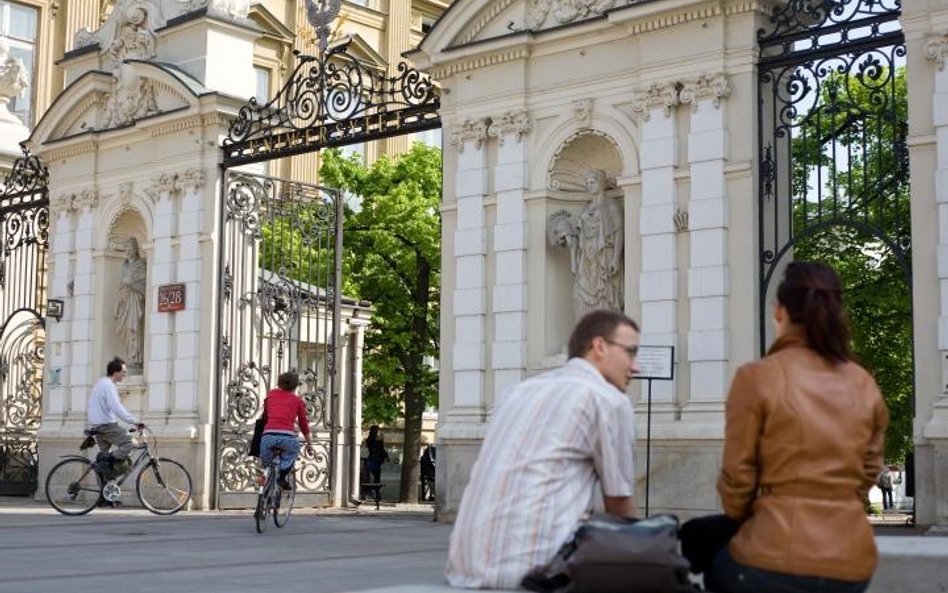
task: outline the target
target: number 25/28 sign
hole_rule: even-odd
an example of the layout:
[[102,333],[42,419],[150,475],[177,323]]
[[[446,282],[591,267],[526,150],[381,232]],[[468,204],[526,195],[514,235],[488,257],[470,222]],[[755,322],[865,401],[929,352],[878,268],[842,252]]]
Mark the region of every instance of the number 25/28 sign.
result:
[[185,284],[170,284],[164,285],[158,287],[158,312],[171,312],[185,310],[186,298]]

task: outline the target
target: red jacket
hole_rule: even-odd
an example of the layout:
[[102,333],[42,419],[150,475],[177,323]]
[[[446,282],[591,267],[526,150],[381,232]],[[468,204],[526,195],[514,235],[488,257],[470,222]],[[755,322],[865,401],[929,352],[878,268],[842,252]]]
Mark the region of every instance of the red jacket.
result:
[[295,393],[273,388],[268,394],[263,406],[267,419],[264,431],[296,432],[295,422],[298,422],[300,429],[304,436],[310,436],[310,429],[305,404]]

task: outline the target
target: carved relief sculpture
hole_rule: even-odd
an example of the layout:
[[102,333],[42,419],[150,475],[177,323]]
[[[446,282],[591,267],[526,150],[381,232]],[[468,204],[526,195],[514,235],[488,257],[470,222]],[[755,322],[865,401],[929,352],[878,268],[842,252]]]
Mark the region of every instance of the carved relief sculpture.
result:
[[117,25],[116,35],[107,49],[109,56],[116,64],[128,59],[150,60],[156,56],[156,36],[148,27],[148,12],[144,4],[131,4],[125,11]]
[[566,247],[570,255],[573,284],[572,294],[576,320],[590,311],[602,308],[621,310],[623,306],[623,261],[624,235],[622,213],[614,201],[605,195],[611,181],[603,170],[595,169],[585,173],[585,188],[592,198],[577,217],[563,211],[555,213],[549,218],[547,234],[550,245]]
[[8,42],[4,38],[0,38],[0,121],[22,125],[21,121],[8,110],[8,105],[11,99],[19,97],[28,86],[29,82],[27,69],[22,60],[10,54]]
[[153,83],[142,79],[131,65],[123,64],[118,69],[113,76],[113,89],[107,100],[106,109],[106,127],[116,127],[130,123],[138,119],[158,112],[157,102]]
[[617,5],[618,0],[532,0],[529,5],[527,16],[527,24],[530,29],[539,29],[547,19],[548,15],[552,13],[556,23],[560,25],[600,15]]
[[143,366],[143,331],[146,282],[146,262],[140,257],[138,242],[133,236],[126,240],[124,249],[126,256],[121,272],[118,301],[115,310],[116,330],[124,345],[126,362],[130,373],[141,374]]

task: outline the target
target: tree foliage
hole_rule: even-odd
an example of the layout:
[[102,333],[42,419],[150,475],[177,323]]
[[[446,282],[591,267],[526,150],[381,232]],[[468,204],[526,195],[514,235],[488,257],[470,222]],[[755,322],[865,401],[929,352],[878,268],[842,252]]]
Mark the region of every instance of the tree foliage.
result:
[[910,202],[907,154],[904,143],[907,108],[904,68],[892,69],[869,62],[852,75],[835,72],[822,81],[819,104],[796,120],[791,148],[792,164],[794,259],[820,261],[833,266],[843,280],[847,311],[852,326],[854,350],[860,362],[874,374],[889,407],[891,422],[886,438],[886,459],[900,463],[911,448],[914,388],[911,286],[907,271],[911,269],[910,250]]
[[440,211],[442,175],[440,150],[416,143],[410,151],[396,159],[381,158],[367,168],[355,157],[345,159],[336,151],[324,152],[320,176],[324,185],[340,188],[359,201],[357,207],[347,206],[344,227],[344,273],[348,295],[371,301],[374,311],[366,337],[364,361],[363,416],[366,422],[389,423],[403,415],[405,428],[400,499],[404,502],[416,502],[422,414],[427,406],[437,404],[437,370],[431,365],[439,353],[440,250],[441,224]]

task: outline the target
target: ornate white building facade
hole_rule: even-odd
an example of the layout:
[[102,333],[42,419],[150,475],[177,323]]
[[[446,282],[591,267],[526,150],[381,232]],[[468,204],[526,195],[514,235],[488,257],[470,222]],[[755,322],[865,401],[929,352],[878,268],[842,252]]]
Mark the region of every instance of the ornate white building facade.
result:
[[[758,33],[781,2],[766,0],[599,1],[457,0],[410,58],[441,82],[445,136],[442,319],[438,486],[439,515],[449,520],[456,511],[495,399],[512,384],[560,363],[573,318],[569,255],[548,241],[549,221],[559,210],[576,217],[591,198],[588,193],[573,191],[584,172],[601,168],[616,182],[608,194],[621,212],[624,235],[624,310],[642,323],[642,343],[677,347],[675,380],[653,383],[651,436],[651,509],[694,514],[718,509],[715,484],[721,456],[725,394],[736,367],[757,357],[767,330],[756,312],[767,303],[758,290],[760,232],[758,202],[762,156],[758,146]],[[915,443],[917,519],[920,524],[948,524],[948,345],[946,268],[948,168],[946,37],[947,1],[902,2],[899,24],[905,38],[904,63],[908,73],[908,155],[911,161],[911,231],[915,344]],[[639,500],[644,496],[646,412],[643,384],[630,390],[637,407]]]

